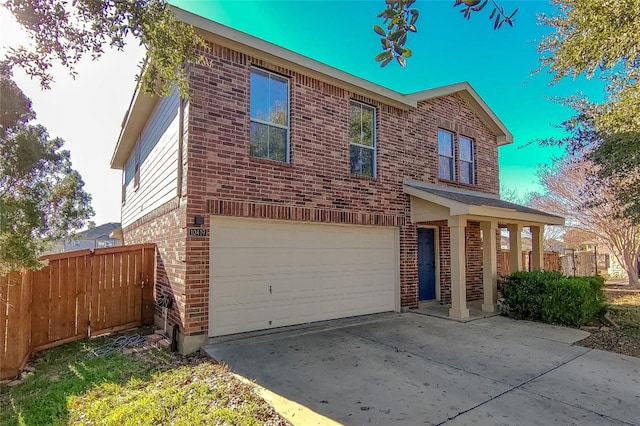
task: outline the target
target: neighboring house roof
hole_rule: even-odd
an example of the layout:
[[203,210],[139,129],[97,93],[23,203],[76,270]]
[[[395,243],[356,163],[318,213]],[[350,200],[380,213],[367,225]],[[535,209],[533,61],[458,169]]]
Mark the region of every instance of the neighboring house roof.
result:
[[78,233],[76,236],[77,239],[111,239],[110,234],[116,229],[120,228],[121,224],[116,222],[111,222],[100,225],[88,230]]
[[564,225],[564,218],[538,210],[501,200],[497,195],[470,190],[446,187],[410,180],[404,180],[404,192],[435,204],[449,208],[451,216],[460,216],[464,215],[493,217],[499,219],[543,223],[555,225]]
[[[496,136],[499,145],[513,143],[513,136],[502,122],[482,99],[467,81],[408,94],[404,94],[366,80],[274,44],[176,7],[171,6],[178,19],[196,27],[204,38],[221,45],[252,55],[265,58],[272,63],[308,74],[323,81],[362,93],[372,98],[397,107],[407,109],[417,107],[419,102],[455,94],[459,94],[474,110]],[[111,167],[115,169],[123,168],[158,98],[142,92],[139,85],[124,118],[120,136],[111,161]]]

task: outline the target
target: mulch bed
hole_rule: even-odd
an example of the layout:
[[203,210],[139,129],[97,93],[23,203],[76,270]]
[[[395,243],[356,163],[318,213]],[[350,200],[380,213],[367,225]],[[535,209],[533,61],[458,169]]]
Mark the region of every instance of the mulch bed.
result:
[[612,329],[608,330],[589,331],[593,334],[585,339],[577,343],[578,345],[595,349],[599,349],[636,357],[640,357],[640,330],[636,330],[622,329],[618,330]]

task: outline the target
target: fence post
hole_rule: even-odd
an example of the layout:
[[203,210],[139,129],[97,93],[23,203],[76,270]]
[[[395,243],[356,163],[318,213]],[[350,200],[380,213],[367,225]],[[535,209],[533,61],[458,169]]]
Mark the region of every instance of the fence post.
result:
[[142,290],[142,324],[153,324],[154,320],[154,297],[155,275],[155,265],[156,249],[155,244],[145,244],[142,251],[144,278],[144,286]]

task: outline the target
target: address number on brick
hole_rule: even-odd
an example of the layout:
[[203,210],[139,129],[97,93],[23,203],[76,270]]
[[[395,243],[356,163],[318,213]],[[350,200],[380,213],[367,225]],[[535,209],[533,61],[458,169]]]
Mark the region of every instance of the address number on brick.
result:
[[191,237],[206,237],[207,235],[207,229],[205,228],[188,228],[188,235]]

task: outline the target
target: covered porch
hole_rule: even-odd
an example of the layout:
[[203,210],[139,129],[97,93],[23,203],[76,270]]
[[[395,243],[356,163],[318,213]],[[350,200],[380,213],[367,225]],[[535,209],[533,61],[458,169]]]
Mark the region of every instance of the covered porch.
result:
[[497,229],[504,227],[508,228],[511,248],[509,259],[511,272],[523,270],[522,257],[522,231],[526,226],[530,229],[532,237],[531,270],[542,270],[544,263],[544,251],[543,238],[545,225],[564,225],[564,218],[526,207],[500,200],[497,195],[463,189],[446,187],[406,179],[403,183],[404,192],[410,196],[412,222],[416,224],[445,221],[449,234],[450,278],[451,306],[448,312],[449,316],[455,319],[463,320],[470,317],[467,299],[467,237],[466,228],[470,222],[479,223],[481,234],[482,268],[482,290],[483,296],[480,308],[483,312],[489,313],[496,312],[498,271],[497,258]]

